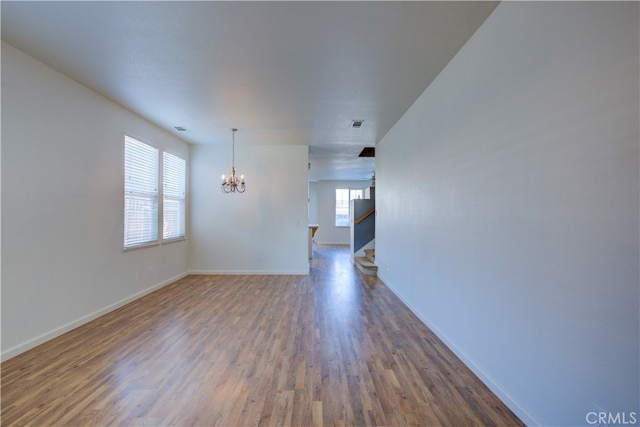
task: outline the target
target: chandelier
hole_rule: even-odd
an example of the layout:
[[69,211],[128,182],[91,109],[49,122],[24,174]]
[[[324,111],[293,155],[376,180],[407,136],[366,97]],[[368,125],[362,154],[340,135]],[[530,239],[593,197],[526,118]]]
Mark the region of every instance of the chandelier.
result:
[[222,192],[227,193],[236,193],[234,192],[242,193],[246,190],[244,174],[240,175],[240,178],[237,178],[236,174],[235,163],[235,133],[237,130],[236,128],[232,128],[232,165],[231,173],[228,178],[223,173],[221,188]]

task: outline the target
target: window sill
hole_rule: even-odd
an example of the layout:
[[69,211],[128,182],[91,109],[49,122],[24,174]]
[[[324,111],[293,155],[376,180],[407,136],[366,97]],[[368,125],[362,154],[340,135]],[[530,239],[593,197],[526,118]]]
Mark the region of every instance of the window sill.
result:
[[153,241],[155,242],[151,242],[138,245],[129,247],[125,247],[123,248],[123,252],[128,252],[140,249],[142,249],[156,246],[160,246],[160,243],[157,241]]
[[187,238],[183,236],[184,237],[179,237],[170,239],[162,240],[161,245],[173,243],[178,242],[186,241],[187,239]]
[[178,242],[186,241],[188,239],[185,237],[178,237],[180,238],[168,239],[160,241],[156,241],[138,245],[130,247],[126,247],[121,250],[124,252],[128,252],[146,248],[161,246],[167,244]]

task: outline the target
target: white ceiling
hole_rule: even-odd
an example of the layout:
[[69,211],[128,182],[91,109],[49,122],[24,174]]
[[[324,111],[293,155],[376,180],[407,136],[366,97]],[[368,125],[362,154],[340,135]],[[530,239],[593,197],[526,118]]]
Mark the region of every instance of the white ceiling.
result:
[[[374,146],[412,104],[497,5],[493,2],[217,2],[203,1],[83,2],[1,2],[2,39],[193,144],[230,144],[232,127],[237,127],[236,144],[300,144],[310,146],[310,179],[369,179],[374,172],[374,159],[357,157],[364,146]],[[362,129],[350,128],[353,119],[364,120]],[[184,126],[188,132],[177,132],[174,126]]]

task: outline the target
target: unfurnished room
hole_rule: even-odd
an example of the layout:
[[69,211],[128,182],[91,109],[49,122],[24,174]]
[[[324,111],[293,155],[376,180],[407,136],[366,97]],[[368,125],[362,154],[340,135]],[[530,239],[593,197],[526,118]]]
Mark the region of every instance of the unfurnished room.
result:
[[124,1],[1,1],[1,195],[1,425],[66,426],[639,426],[640,418],[640,1]]

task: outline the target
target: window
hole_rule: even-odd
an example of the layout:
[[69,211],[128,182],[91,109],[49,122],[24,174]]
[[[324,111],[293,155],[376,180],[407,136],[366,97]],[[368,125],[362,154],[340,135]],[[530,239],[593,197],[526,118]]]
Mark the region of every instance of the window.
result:
[[186,164],[185,160],[168,153],[164,151],[163,156],[163,239],[171,239],[185,237],[185,230],[186,202],[185,198],[186,186]]
[[125,135],[124,184],[124,247],[128,248],[158,242],[158,173],[159,153],[157,149]]
[[[124,182],[124,248],[131,248],[158,243],[159,237],[160,223],[162,231],[162,240],[184,238],[186,234],[185,220],[186,214],[186,160],[163,151],[162,163],[157,149],[128,136],[125,136]],[[159,208],[159,197],[162,197],[162,215]],[[159,180],[162,180],[162,189],[159,194],[158,187]],[[162,165],[162,175],[160,179],[160,165]]]
[[336,189],[336,211],[335,224],[337,228],[342,226],[346,227],[350,225],[350,200],[355,199],[361,199],[363,196],[363,189]]

